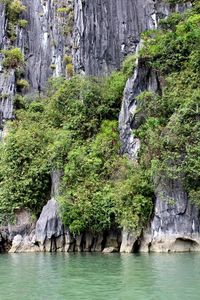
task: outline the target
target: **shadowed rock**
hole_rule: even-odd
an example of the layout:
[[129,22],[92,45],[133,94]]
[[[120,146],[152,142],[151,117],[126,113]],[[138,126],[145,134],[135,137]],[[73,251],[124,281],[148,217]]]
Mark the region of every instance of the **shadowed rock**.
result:
[[64,228],[58,216],[58,205],[55,199],[50,199],[47,204],[44,206],[40,216],[36,224],[35,238],[35,242],[45,248],[46,244],[50,242],[50,251],[56,250],[56,245],[53,244],[55,243],[57,238],[63,235],[64,235]]

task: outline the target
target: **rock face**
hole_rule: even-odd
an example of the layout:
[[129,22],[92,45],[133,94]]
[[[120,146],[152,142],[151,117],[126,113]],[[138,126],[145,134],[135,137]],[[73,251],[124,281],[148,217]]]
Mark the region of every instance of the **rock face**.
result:
[[[100,235],[94,235],[90,232],[86,232],[78,236],[72,236],[67,228],[64,228],[60,219],[58,215],[58,204],[55,199],[50,199],[44,207],[34,229],[31,231],[23,231],[25,232],[16,231],[14,235],[10,240],[12,242],[12,246],[9,252],[11,253],[30,252],[56,252],[60,251],[65,252],[99,252],[103,251],[106,253],[114,252],[118,252],[120,248],[121,242],[121,232],[118,230],[111,230]],[[0,239],[0,251],[1,249],[1,237]]]
[[[158,183],[156,193],[156,197],[154,215],[148,229],[144,234],[142,238],[124,229],[122,233],[122,241],[121,252],[133,252],[137,250],[143,251],[168,252],[193,251],[200,251],[200,219],[199,210],[190,204],[182,186],[180,182],[176,181],[167,181]],[[132,159],[137,159],[137,154],[140,147],[140,141],[133,137],[132,130],[137,127],[139,122],[136,115],[137,105],[136,97],[144,90],[158,92],[162,87],[155,72],[146,67],[145,62],[139,61],[136,62],[135,71],[132,77],[128,79],[124,92],[121,111],[119,118],[119,122],[120,136],[122,144],[122,153],[127,155]],[[156,11],[155,20],[170,13],[170,7],[162,4],[155,4]],[[182,11],[191,4],[177,5],[173,10]],[[139,249],[134,249],[136,244]]]
[[156,28],[159,19],[167,16],[171,10],[183,10],[185,6],[180,4],[175,6],[171,6],[164,1],[146,0],[83,0],[74,0],[74,32],[73,36],[74,44],[73,52],[74,62],[74,68],[76,72],[80,72],[89,75],[103,76],[111,71],[119,68],[124,58],[127,54],[134,53],[140,40],[140,35],[144,30]]
[[[123,154],[128,154],[131,159],[137,159],[137,153],[140,147],[140,141],[133,136],[132,130],[138,126],[138,120],[136,119],[137,101],[137,96],[143,91],[151,91],[156,92],[159,88],[159,82],[156,73],[151,70],[146,66],[145,62],[137,59],[136,63],[136,67],[133,76],[130,78],[128,80],[125,87],[121,110],[119,117],[119,125],[121,144],[122,142],[121,150]],[[140,43],[138,47],[140,47]]]
[[[0,50],[12,48],[20,48],[25,58],[25,64],[23,77],[29,82],[29,88],[26,88],[26,93],[33,94],[43,92],[47,84],[47,80],[53,76],[57,76],[66,75],[66,64],[64,60],[65,55],[71,55],[72,41],[71,36],[73,16],[73,4],[71,0],[62,1],[44,0],[22,0],[22,4],[26,6],[26,10],[21,13],[20,18],[27,20],[27,25],[24,29],[16,25],[16,39],[12,42],[7,34],[7,30],[8,20],[5,5],[0,4]],[[0,54],[0,123],[7,119],[11,119],[13,116],[13,98],[17,91],[16,79],[16,73],[14,69],[4,69],[2,63],[4,55]],[[67,6],[67,12],[60,9],[64,6]]]
[[166,180],[159,183],[156,192],[156,199],[154,215],[150,225],[149,231],[146,232],[141,246],[141,251],[166,252],[200,251],[200,211],[188,201],[188,197],[179,181],[166,181]]
[[[58,1],[54,0],[22,0],[22,4],[26,6],[26,10],[21,13],[20,18],[27,20],[27,26],[24,28],[17,26],[15,30],[16,40],[11,40],[7,33],[8,19],[5,5],[0,4],[0,50],[12,47],[16,47],[20,48],[25,57],[25,64],[23,77],[28,81],[29,85],[25,92],[30,94],[41,93],[45,90],[48,78],[53,76],[70,75],[66,73],[66,63],[65,58],[70,56],[73,52],[73,61],[75,72],[82,72],[88,75],[104,75],[115,69],[119,68],[123,59],[127,54],[135,52],[137,46],[139,42],[139,36],[142,31],[156,27],[158,19],[165,16],[169,13],[170,6],[159,1],[149,0],[84,0],[62,0]],[[0,125],[4,120],[13,118],[13,99],[18,89],[16,84],[17,78],[15,70],[7,70],[2,66],[3,56],[1,53],[0,56]],[[178,9],[182,9],[180,4]]]
[[36,225],[35,235],[35,239],[34,244],[39,246],[40,251],[54,252],[58,251],[67,252],[100,252],[104,249],[112,248],[114,252],[118,252],[120,247],[121,241],[121,232],[114,230],[112,230],[101,235],[96,236],[89,232],[86,232],[80,235],[72,236],[67,228],[64,228],[58,216],[58,206],[57,202],[52,198],[43,209],[39,219]]
[[2,252],[8,251],[13,253],[14,252],[18,252],[35,251],[34,245],[31,241],[33,236],[34,231],[35,223],[32,219],[31,215],[27,210],[23,209],[20,210],[15,212],[16,220],[16,224],[14,225],[8,224],[8,226],[2,227],[0,227],[0,235],[3,239],[4,244],[2,248]]
[[123,253],[130,253],[137,252],[139,247],[138,242],[140,240],[137,234],[137,233],[127,231],[125,228],[122,232],[122,243],[120,248],[120,252]]
[[[65,68],[65,55],[69,56],[73,54],[74,69],[78,73],[101,76],[119,68],[125,56],[138,50],[141,45],[140,34],[143,30],[157,28],[158,20],[165,17],[172,11],[182,11],[191,4],[168,5],[165,1],[145,0],[47,0],[21,0],[27,8],[20,17],[28,21],[27,28],[16,27],[16,41],[11,41],[7,34],[7,26],[8,22],[5,5],[0,4],[0,50],[7,49],[11,46],[20,48],[25,58],[25,65],[23,77],[30,83],[25,92],[33,96],[44,91],[48,78],[52,76],[68,75]],[[71,236],[69,232],[62,224],[58,216],[58,205],[54,199],[58,195],[59,173],[54,172],[52,178],[52,197],[43,209],[36,226],[29,220],[21,222],[15,226],[8,226],[0,229],[0,252],[9,249],[12,242],[11,252],[36,251],[102,251],[106,253],[116,251],[126,252],[143,251],[200,251],[200,241],[199,234],[200,230],[199,211],[190,204],[180,182],[160,182],[156,191],[155,213],[148,228],[142,236],[128,231],[124,228],[122,234],[114,229],[96,236],[89,232],[85,232],[80,236]],[[139,122],[136,116],[137,102],[136,98],[143,90],[157,91],[161,88],[158,75],[147,67],[144,61],[138,60],[133,76],[128,79],[125,89],[119,121],[120,136],[122,143],[122,153],[127,155],[132,159],[137,159],[137,153],[141,142],[132,135],[132,130],[138,126]],[[14,69],[5,69],[2,63],[4,55],[0,54],[0,128],[5,120],[13,118],[13,98],[18,90],[16,73]],[[74,9],[74,17],[71,10]]]
[[[35,237],[35,244],[36,242],[39,246],[44,248],[41,250],[47,251],[51,251],[51,252],[58,248],[56,241],[59,237],[64,236],[64,228],[58,216],[58,205],[56,201],[57,200],[52,199],[48,201],[48,203],[44,207],[38,220],[36,224]],[[63,245],[58,245],[61,246]]]
[[[138,236],[133,233],[127,232],[124,228],[122,235],[122,245],[120,251],[123,252],[133,252],[137,250],[146,252],[150,251],[159,252],[200,251],[200,211],[188,201],[187,195],[179,181],[170,181],[164,180],[158,183],[157,188],[155,192],[156,198],[153,217],[148,229],[144,234],[142,240],[140,235]],[[137,103],[136,98],[139,93],[145,90],[156,92],[161,88],[157,74],[146,67],[144,62],[138,61],[133,77],[128,80],[125,89],[121,112],[119,118],[120,135],[122,143],[122,153],[127,154],[132,159],[137,159],[137,153],[140,147],[140,141],[133,136],[132,130],[138,126],[138,120],[135,114],[137,107]],[[134,247],[138,244],[138,248]]]
[[72,42],[70,36],[68,33],[66,26],[71,26],[68,23],[69,13],[59,12],[59,9],[66,5],[70,9],[72,6],[72,1],[32,0],[34,1],[23,0],[23,4],[28,8],[23,14],[22,17],[28,20],[28,26],[24,31],[18,34],[18,44],[25,54],[26,64],[26,77],[30,84],[30,90],[33,91],[37,90],[40,92],[45,89],[47,81],[50,76],[60,76],[65,74],[64,55],[71,53]]
[[156,8],[155,1],[147,0],[92,0],[94,1],[87,0],[83,1],[79,0],[75,0],[74,8],[75,12],[74,31],[74,67],[76,72],[83,72],[90,75],[103,75],[108,73],[112,70],[117,69],[120,67],[122,61],[127,54],[134,53],[139,42],[139,37],[140,33],[147,29],[156,27]]
[[[137,103],[136,98],[141,92],[146,91],[158,92],[159,89],[161,89],[159,79],[156,73],[147,67],[146,68],[145,62],[137,59],[134,73],[132,77],[128,79],[125,87],[121,110],[119,117],[119,123],[120,137],[122,144],[122,153],[127,154],[133,159],[137,158],[137,153],[139,149],[140,145],[139,141],[132,136],[132,130],[139,125],[135,117],[135,115],[137,108]],[[127,1],[137,6],[137,9],[143,11],[144,16],[139,18],[137,26],[137,34],[139,34],[146,29],[156,29],[158,25],[158,21],[162,18],[167,17],[171,12],[176,11],[182,12],[188,7],[190,7],[190,4],[179,4],[170,6],[164,2],[160,1],[154,1],[148,0],[144,1],[140,1],[140,5],[137,4],[135,0]],[[135,50],[136,54],[142,46],[142,40],[138,39]],[[139,24],[143,24],[140,26]]]
[[[136,115],[137,105],[137,97],[140,93],[144,91],[148,91],[157,92],[160,88],[160,86],[157,74],[152,70],[147,67],[144,61],[138,60],[137,59],[135,71],[132,77],[128,79],[124,92],[122,103],[121,111],[119,117],[119,125],[121,144],[121,148],[122,154],[126,154],[129,158],[133,160],[137,160],[137,155],[140,148],[140,140],[134,137],[133,133],[133,129],[137,128],[140,122],[138,115]],[[119,252],[138,252],[141,238],[141,234],[136,234],[132,232],[128,232],[125,228],[122,233],[122,245]],[[138,47],[142,46],[140,43]]]

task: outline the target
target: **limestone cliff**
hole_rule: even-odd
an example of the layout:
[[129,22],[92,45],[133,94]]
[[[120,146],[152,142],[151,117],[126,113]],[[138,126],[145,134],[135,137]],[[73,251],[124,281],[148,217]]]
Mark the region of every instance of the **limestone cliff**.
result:
[[[43,92],[46,86],[48,79],[53,76],[60,76],[66,74],[66,64],[64,61],[65,55],[70,55],[72,46],[71,33],[73,24],[72,1],[32,0],[34,1],[23,0],[22,2],[26,9],[20,14],[20,18],[27,21],[27,25],[23,27],[16,25],[14,29],[15,33],[15,39],[11,38],[7,32],[8,30],[9,16],[7,12],[5,4],[0,4],[0,50],[5,49],[20,48],[22,53],[24,54],[25,63],[22,78],[26,79],[29,85],[25,92],[30,94],[39,94]],[[9,119],[13,117],[13,100],[14,96],[17,92],[17,76],[15,69],[10,68],[8,69],[4,68],[2,63],[3,59],[2,53],[0,56],[0,91],[1,95],[0,102],[0,118],[1,122],[6,119]],[[67,5],[68,10],[62,10],[63,4]]]
[[[189,202],[188,196],[179,180],[171,180],[163,179],[156,183],[154,210],[151,222],[146,230],[139,236],[125,230],[123,232],[121,252],[133,252],[135,243],[139,244],[140,251],[145,252],[153,251],[158,252],[200,251],[200,218],[199,209]],[[128,80],[125,88],[119,120],[120,135],[122,143],[122,153],[127,154],[132,159],[137,160],[137,153],[140,147],[140,141],[132,135],[132,130],[138,126],[138,121],[136,113],[137,105],[136,98],[140,92],[145,90],[149,91],[158,92],[162,87],[158,75],[152,70],[145,66],[145,62],[138,60],[136,68],[133,76]]]
[[[147,229],[139,236],[129,232],[124,231],[123,234],[121,252],[132,252],[134,249],[134,245],[137,241],[141,244],[140,251],[148,252],[149,251],[161,252],[196,251],[200,251],[200,237],[199,224],[200,226],[199,210],[189,202],[188,197],[181,183],[177,180],[161,180],[157,185],[155,193],[156,198],[152,220]],[[145,62],[138,61],[133,77],[128,80],[125,89],[121,112],[119,118],[119,125],[122,144],[122,152],[129,155],[130,158],[137,159],[137,155],[140,145],[140,141],[133,136],[132,130],[137,127],[137,119],[135,115],[137,104],[136,98],[142,91],[146,90],[156,92],[163,89],[158,75],[150,69],[145,67]],[[191,4],[176,6],[174,9],[180,12]],[[170,14],[170,7],[165,7],[161,4],[160,8],[168,15]],[[164,15],[157,14],[157,18]],[[173,204],[169,201],[173,198]]]
[[[29,83],[29,87],[25,92],[33,95],[42,93],[45,89],[49,77],[63,75],[67,77],[65,57],[72,55],[75,72],[87,75],[103,76],[120,67],[125,56],[136,51],[141,46],[140,35],[144,30],[157,28],[159,19],[167,16],[173,10],[182,11],[191,4],[171,6],[165,2],[152,0],[76,0],[72,1],[38,0],[22,0],[27,9],[22,12],[22,18],[28,21],[27,26],[23,28],[16,26],[16,39],[12,42],[7,34],[8,18],[5,5],[0,4],[0,49],[7,49],[11,46],[20,48],[25,58],[25,64],[23,76]],[[98,236],[93,236],[88,232],[76,237],[72,236],[62,225],[58,217],[57,204],[53,196],[44,208],[38,221],[35,229],[30,226],[14,239],[12,251],[17,252],[31,249],[35,251],[54,251],[58,250],[67,251],[105,251],[119,251],[120,247],[122,252],[132,252],[139,249],[143,251],[193,251],[200,250],[200,224],[199,211],[188,202],[187,196],[180,182],[159,182],[155,192],[156,198],[154,212],[151,222],[145,231],[138,236],[131,232],[123,231],[121,235],[116,229]],[[141,142],[132,135],[132,129],[138,125],[135,116],[137,105],[136,98],[140,92],[147,90],[156,92],[162,88],[157,74],[146,66],[144,61],[138,60],[133,76],[128,79],[124,92],[121,112],[119,118],[119,126],[122,145],[122,153],[127,154],[132,159],[137,159],[137,153]],[[13,98],[18,91],[16,73],[14,69],[5,69],[2,63],[4,56],[0,53],[0,125],[7,119],[13,118]],[[12,230],[6,228],[2,237],[4,241],[8,238],[9,242],[13,239]],[[171,197],[175,200],[173,204],[168,201]]]

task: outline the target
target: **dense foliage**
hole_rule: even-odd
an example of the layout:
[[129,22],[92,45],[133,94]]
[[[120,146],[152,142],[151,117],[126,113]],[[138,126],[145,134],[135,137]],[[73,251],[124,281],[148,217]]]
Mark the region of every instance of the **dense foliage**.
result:
[[62,178],[60,196],[60,210],[63,221],[70,228],[71,232],[77,233],[89,230],[96,232],[109,229],[113,226],[125,226],[136,230],[142,227],[147,221],[151,212],[152,204],[152,189],[148,178],[143,170],[139,166],[129,162],[126,158],[121,157],[117,119],[119,113],[124,86],[128,75],[134,67],[132,58],[127,58],[129,63],[125,62],[121,72],[115,72],[105,79],[74,77],[68,81],[62,78],[51,81],[49,87],[49,95],[44,99],[39,99],[35,101],[27,100],[19,96],[16,97],[15,105],[18,109],[16,113],[16,120],[8,125],[9,133],[1,147],[0,172],[1,176],[0,187],[0,212],[2,219],[21,207],[29,208],[33,213],[38,214],[49,197],[50,185],[50,173],[54,170],[58,170],[63,174]]
[[138,98],[139,107],[138,114],[143,114],[143,120],[145,120],[135,132],[142,140],[142,148],[140,154],[140,163],[145,165],[157,177],[166,177],[181,180],[188,194],[191,201],[200,204],[200,109],[200,15],[200,5],[199,1],[195,1],[192,9],[187,11],[182,15],[175,13],[171,15],[168,19],[161,22],[161,30],[148,32],[143,35],[145,42],[141,55],[147,62],[150,67],[157,71],[162,87],[160,91],[160,95],[156,95],[149,92],[142,93]]
[[13,49],[6,50],[2,50],[1,53],[3,53],[4,57],[3,62],[3,66],[6,68],[18,68],[22,66],[23,66],[24,62],[24,57],[20,49],[18,48],[11,48]]
[[[138,98],[138,119],[143,121],[133,133],[142,140],[139,163],[133,162],[120,155],[120,145],[117,121],[124,87],[127,77],[132,74],[134,66],[134,57],[130,57],[123,65],[122,71],[113,73],[109,77],[102,79],[74,76],[68,80],[59,78],[50,82],[47,97],[33,101],[17,96],[15,101],[16,113],[16,120],[7,125],[9,133],[1,146],[0,169],[0,216],[3,221],[17,209],[23,207],[29,208],[36,216],[50,196],[50,175],[53,170],[59,170],[62,176],[59,201],[62,220],[74,234],[89,230],[96,233],[117,226],[139,231],[147,222],[152,212],[153,186],[159,176],[182,181],[192,201],[198,204],[200,197],[200,89],[200,6],[199,1],[194,1],[193,8],[182,14],[175,13],[161,22],[159,30],[143,33],[144,46],[139,57],[149,68],[157,72],[160,84],[160,91],[156,95],[148,91],[141,93]],[[181,1],[170,1],[173,5]]]

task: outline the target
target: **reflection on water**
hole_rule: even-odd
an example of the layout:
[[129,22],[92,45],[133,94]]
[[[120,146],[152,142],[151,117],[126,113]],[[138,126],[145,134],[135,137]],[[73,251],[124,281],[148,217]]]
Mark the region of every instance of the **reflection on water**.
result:
[[0,256],[0,300],[52,300],[60,300],[64,299],[81,300],[142,300],[200,300],[200,254],[148,254],[144,255],[120,254],[54,254],[39,254],[11,254]]

